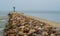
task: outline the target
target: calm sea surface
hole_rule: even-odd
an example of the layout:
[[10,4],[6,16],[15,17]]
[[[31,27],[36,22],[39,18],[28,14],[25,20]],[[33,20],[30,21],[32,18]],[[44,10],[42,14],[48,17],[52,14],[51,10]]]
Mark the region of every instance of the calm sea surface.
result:
[[[45,12],[47,11],[24,11],[23,13],[27,14],[28,15],[39,17],[45,19],[54,21],[59,22],[60,22],[60,12],[58,12],[54,11],[56,12],[52,11],[54,12],[49,11]],[[0,15],[3,15],[4,16],[8,14],[10,12],[2,11],[4,12],[0,12]]]

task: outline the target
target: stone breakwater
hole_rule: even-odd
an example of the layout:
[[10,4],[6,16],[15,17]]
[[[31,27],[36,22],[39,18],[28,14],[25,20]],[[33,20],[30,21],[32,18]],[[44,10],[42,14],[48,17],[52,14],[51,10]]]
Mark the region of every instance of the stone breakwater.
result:
[[27,16],[22,13],[23,14],[16,12],[12,12],[8,14],[9,18],[8,22],[5,26],[3,34],[3,36],[60,36],[60,35],[57,31],[55,26],[54,28],[53,25],[48,24],[44,22],[38,20],[34,18]]

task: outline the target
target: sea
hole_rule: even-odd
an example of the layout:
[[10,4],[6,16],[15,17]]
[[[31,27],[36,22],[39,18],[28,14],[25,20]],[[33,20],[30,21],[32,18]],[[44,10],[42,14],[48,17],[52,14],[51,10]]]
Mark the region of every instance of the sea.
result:
[[[30,16],[34,16],[40,18],[52,21],[59,22],[60,24],[60,11],[21,11],[23,12],[19,11],[17,11],[23,13]],[[3,30],[6,23],[7,23],[7,19],[4,19],[0,20],[0,36],[4,36],[1,34],[3,34]],[[0,11],[0,16],[4,16],[8,16],[8,13],[11,11]],[[2,17],[0,17],[0,18],[1,18]]]

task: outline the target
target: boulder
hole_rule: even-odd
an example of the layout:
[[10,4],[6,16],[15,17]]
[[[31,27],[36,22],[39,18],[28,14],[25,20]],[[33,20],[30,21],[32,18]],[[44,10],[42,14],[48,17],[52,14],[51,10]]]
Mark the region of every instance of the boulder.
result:
[[[44,22],[38,20],[34,18],[27,16],[27,15],[16,12],[12,12],[8,14],[9,18],[8,22],[6,23],[9,23],[5,25],[4,32],[3,31],[4,34],[2,35],[7,36],[48,36],[57,35],[55,34],[56,32],[56,27],[53,27],[53,25],[48,24]],[[53,34],[52,35],[52,33],[53,33]]]

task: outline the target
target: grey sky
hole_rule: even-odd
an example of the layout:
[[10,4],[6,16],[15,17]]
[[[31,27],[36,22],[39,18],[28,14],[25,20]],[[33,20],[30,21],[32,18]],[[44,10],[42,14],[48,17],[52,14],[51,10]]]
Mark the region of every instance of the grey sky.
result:
[[42,11],[40,10],[47,11],[60,11],[60,0],[0,0],[0,11],[4,11],[2,10],[7,11],[12,10],[12,7],[15,6],[16,6],[16,10],[19,11],[24,11],[22,10],[26,11],[30,10],[35,11],[33,10],[38,11]]

